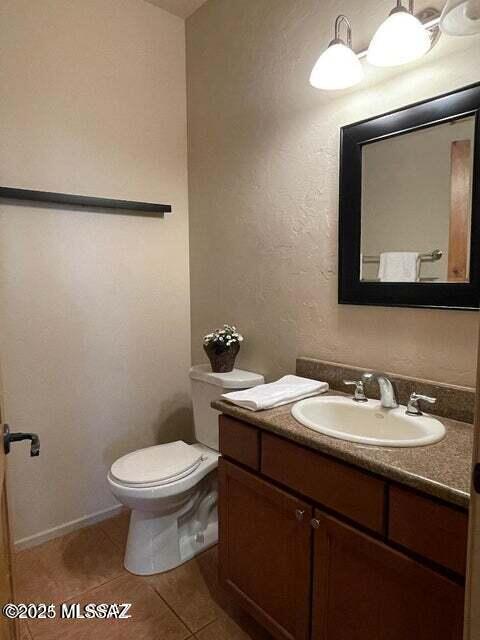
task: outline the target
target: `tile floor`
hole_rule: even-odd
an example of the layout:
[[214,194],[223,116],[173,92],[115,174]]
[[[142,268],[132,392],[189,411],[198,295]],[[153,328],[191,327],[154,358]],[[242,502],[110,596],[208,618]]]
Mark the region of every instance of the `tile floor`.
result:
[[65,602],[93,603],[132,602],[131,620],[45,620],[29,621],[21,624],[21,640],[123,640],[129,638],[140,640],[271,640],[270,636],[236,606],[220,586],[217,577],[217,549],[213,548],[182,566],[165,574],[144,578],[131,575],[123,567],[123,553],[128,527],[127,513],[15,555],[16,602]]

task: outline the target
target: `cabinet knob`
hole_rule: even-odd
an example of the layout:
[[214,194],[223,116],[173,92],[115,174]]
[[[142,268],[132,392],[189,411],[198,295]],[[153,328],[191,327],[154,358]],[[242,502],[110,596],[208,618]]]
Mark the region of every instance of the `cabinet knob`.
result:
[[319,529],[321,525],[320,521],[317,519],[313,519],[312,518],[311,523],[312,528],[317,529]]
[[305,511],[303,510],[297,509],[295,512],[295,516],[298,521],[303,521],[305,513]]

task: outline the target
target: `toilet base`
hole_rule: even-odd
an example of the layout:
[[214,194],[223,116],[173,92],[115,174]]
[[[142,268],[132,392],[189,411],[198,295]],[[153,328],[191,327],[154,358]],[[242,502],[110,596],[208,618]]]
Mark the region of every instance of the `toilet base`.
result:
[[216,474],[212,474],[202,482],[194,495],[189,497],[182,508],[178,510],[178,502],[170,512],[159,513],[132,509],[124,562],[125,568],[132,574],[146,576],[169,571],[179,566],[218,542],[218,524],[217,501]]
[[[125,568],[132,574],[145,576],[157,574],[171,570],[181,565],[214,545],[218,543],[218,522],[211,522],[202,534],[195,533],[179,538],[176,522],[167,523],[159,523],[160,518],[155,518],[153,514],[147,514],[143,512],[132,512],[124,563]],[[148,516],[153,516],[149,520]]]

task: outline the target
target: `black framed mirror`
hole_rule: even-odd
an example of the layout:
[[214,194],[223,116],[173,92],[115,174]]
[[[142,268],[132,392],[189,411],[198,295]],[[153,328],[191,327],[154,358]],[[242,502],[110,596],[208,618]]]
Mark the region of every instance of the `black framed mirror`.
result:
[[345,127],[341,131],[339,224],[339,304],[345,304],[479,310],[480,296],[480,83],[451,93]]

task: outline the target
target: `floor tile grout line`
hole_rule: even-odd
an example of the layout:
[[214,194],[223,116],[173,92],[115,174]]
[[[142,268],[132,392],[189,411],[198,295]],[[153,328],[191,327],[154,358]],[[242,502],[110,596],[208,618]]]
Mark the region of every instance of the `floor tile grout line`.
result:
[[[28,624],[28,620],[24,620],[23,623],[24,626],[27,630],[27,635],[29,640],[34,640],[33,634]],[[21,637],[20,626],[19,624],[18,632],[19,630],[19,634],[18,638],[20,639]]]
[[[104,586],[112,582],[129,574],[126,570],[122,563],[121,572],[117,575],[107,579],[80,592],[63,598],[60,602],[67,602],[78,598],[82,598],[86,595],[91,591],[95,590]],[[105,537],[108,543],[112,543],[111,538],[107,534],[102,528],[101,530]],[[100,528],[99,526],[100,523],[83,528],[86,529],[96,527]],[[67,534],[54,540],[59,540],[64,537],[65,537],[71,534]],[[118,546],[114,545],[117,550],[118,550]],[[52,541],[48,541],[45,545]],[[15,566],[14,571],[15,573]]]
[[124,578],[128,573],[122,568],[122,573],[114,577],[108,579],[80,593],[75,595],[67,600],[71,600],[74,598],[82,598],[90,592],[95,591],[117,580]]
[[85,597],[90,592],[94,591],[107,585],[115,581],[125,577],[128,574],[125,570],[124,573],[118,575],[105,581],[91,587],[85,590],[75,594],[68,597],[65,597],[57,602],[51,602],[52,599],[48,602],[56,605],[69,602],[75,599],[80,599]]
[[[64,600],[61,602],[68,602],[74,599],[80,599],[85,597],[89,593],[127,576],[137,579],[149,589],[164,603],[168,610],[172,612],[175,617],[185,628],[189,635],[184,640],[197,640],[195,634],[180,616],[176,612],[154,587],[140,576],[125,571],[125,573],[109,580]],[[28,631],[30,640],[36,640],[36,636],[31,629],[25,620],[25,625]],[[203,627],[200,631],[204,629],[215,621],[213,621]]]
[[194,634],[200,633],[212,625],[221,620],[221,618],[222,617],[218,616],[216,618],[200,628],[195,631]]
[[[112,542],[112,540],[110,537],[103,528],[102,526],[102,522],[92,525],[91,526],[92,529],[95,528],[99,529],[104,536],[107,542]],[[115,547],[118,548],[116,544],[115,543]],[[84,528],[87,529],[88,527]]]
[[[96,590],[123,578],[127,576],[138,578],[140,577],[125,571],[125,573],[108,580],[105,582],[73,596],[62,600],[62,602],[68,602],[74,599],[81,599],[88,595],[88,593]],[[171,608],[166,602],[167,609],[172,610],[176,618],[180,620],[187,631],[191,634],[192,632]],[[36,636],[28,625],[27,621],[25,621],[29,634],[31,640],[36,640]],[[142,581],[144,585],[151,589],[164,603],[164,601],[158,592],[149,585],[146,581]],[[185,640],[192,640],[193,636],[189,635]]]
[[[168,611],[172,613],[174,617],[187,633],[186,640],[198,640],[197,635],[220,620],[221,616],[219,612],[215,612],[213,618],[207,623],[198,628],[194,629],[189,622],[188,624],[177,611],[166,599],[154,584],[150,583],[141,576],[137,576],[129,572],[122,566],[120,566],[116,575],[104,579],[100,579],[100,582],[71,595],[66,596],[62,593],[50,599],[54,604],[58,605],[64,602],[75,602],[88,599],[90,595],[93,601],[95,598],[94,593],[103,588],[114,583],[118,583],[123,580],[128,576],[138,580],[158,597]],[[120,544],[109,533],[105,525],[107,521],[103,521],[85,528],[97,528],[101,537],[112,549],[119,550]],[[25,620],[25,635],[28,635],[28,640],[37,640],[38,636]],[[198,555],[199,557],[209,554],[210,548]],[[67,537],[69,534],[62,536],[59,539]]]
[[[50,598],[49,600],[54,604],[62,603],[70,601],[74,599],[78,599],[82,598],[86,595],[91,591],[95,590],[104,586],[128,574],[122,563],[121,572],[117,575],[88,588],[85,590],[66,597],[62,596],[62,600],[59,600],[59,602],[53,602],[54,598]],[[112,543],[111,539],[102,528],[102,532],[105,536],[108,542]],[[48,600],[46,597],[42,600],[44,601]],[[118,549],[118,545],[114,545]],[[14,573],[15,571],[15,565],[14,567]],[[27,624],[27,628],[30,630]],[[56,539],[59,540],[60,538]]]
[[[221,616],[217,614],[214,619],[209,622],[198,629],[192,630],[188,623],[182,619],[180,615],[176,611],[161,594],[157,587],[150,585],[166,605],[193,635],[192,637],[196,639],[196,634],[201,632],[211,625],[215,623],[221,619]],[[205,555],[210,552],[213,547],[211,547],[201,552],[201,553],[196,556],[197,558]],[[217,608],[221,608],[216,602]]]
[[[118,518],[125,514],[122,512],[116,516],[101,521],[97,523],[103,532],[107,537],[120,551],[125,552],[126,540],[122,543],[117,540],[115,540],[113,536],[112,537],[104,527],[105,523]],[[130,516],[130,514],[127,515]]]
[[117,541],[100,525],[100,527],[102,531],[106,536],[110,542],[112,544],[119,550],[123,552],[125,551],[125,543],[122,544]]
[[[155,587],[147,582],[145,582],[154,592],[174,615],[192,635],[195,633],[190,627],[167,601],[160,593]],[[189,638],[186,640],[190,640],[190,636]]]
[[36,640],[38,638],[37,634],[36,636],[27,624],[27,626],[29,634],[29,640]]

